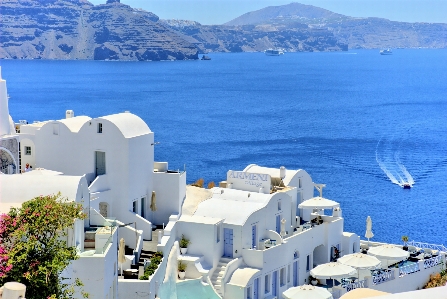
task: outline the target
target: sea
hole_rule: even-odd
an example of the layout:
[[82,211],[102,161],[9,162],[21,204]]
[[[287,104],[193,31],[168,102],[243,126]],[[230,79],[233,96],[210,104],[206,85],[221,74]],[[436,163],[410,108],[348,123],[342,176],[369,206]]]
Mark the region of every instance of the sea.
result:
[[[315,183],[325,183],[323,196],[339,202],[343,211],[345,231],[357,233],[364,240],[366,217],[371,216],[373,223],[373,241],[401,243],[401,236],[406,235],[412,240],[435,244],[447,244],[447,49],[395,49],[393,55],[381,56],[378,50],[351,50],[347,52],[317,53],[287,53],[279,57],[267,56],[262,53],[210,53],[211,61],[114,62],[101,61],[0,60],[3,78],[7,80],[10,113],[15,121],[25,120],[29,122],[64,118],[66,109],[72,109],[76,115],[100,116],[129,111],[141,117],[155,134],[155,157],[157,161],[168,161],[170,170],[186,170],[188,184],[202,177],[206,183],[224,181],[228,170],[241,170],[253,163],[264,166],[307,170]],[[400,186],[407,181],[414,186],[409,190]]]

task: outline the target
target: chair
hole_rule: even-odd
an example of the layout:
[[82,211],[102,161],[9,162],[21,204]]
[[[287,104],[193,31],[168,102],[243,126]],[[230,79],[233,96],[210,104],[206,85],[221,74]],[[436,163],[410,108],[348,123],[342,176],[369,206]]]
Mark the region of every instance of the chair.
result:
[[427,248],[425,248],[424,251],[424,258],[431,258],[432,256],[432,250]]

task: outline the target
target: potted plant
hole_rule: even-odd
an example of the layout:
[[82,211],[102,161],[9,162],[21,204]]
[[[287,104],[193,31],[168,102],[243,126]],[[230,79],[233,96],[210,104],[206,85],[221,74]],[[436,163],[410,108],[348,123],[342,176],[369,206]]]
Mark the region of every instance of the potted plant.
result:
[[409,239],[408,236],[405,235],[401,237],[401,238],[404,243],[403,250],[409,251],[408,250],[408,248],[407,243]]
[[180,279],[184,279],[185,277],[185,273],[186,275],[185,271],[187,266],[183,261],[179,260],[178,263],[178,275]]
[[189,239],[187,239],[182,233],[182,236],[179,242],[180,250],[182,254],[186,254],[188,245],[191,243]]

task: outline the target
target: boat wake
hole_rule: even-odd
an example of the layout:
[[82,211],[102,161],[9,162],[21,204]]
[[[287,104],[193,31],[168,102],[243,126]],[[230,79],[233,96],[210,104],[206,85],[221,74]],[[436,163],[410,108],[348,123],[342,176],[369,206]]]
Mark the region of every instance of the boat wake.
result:
[[378,142],[376,148],[376,160],[378,164],[382,170],[393,183],[398,185],[402,187],[406,187],[403,185],[409,185],[411,188],[415,182],[413,178],[401,161],[400,157],[402,140],[400,142],[393,139],[395,138],[387,139],[382,137]]

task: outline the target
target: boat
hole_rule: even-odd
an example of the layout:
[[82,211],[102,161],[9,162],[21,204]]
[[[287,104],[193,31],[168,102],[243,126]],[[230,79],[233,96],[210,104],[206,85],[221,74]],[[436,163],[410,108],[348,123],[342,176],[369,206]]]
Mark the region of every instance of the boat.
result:
[[411,185],[408,183],[403,183],[402,187],[404,188],[402,189],[411,189]]
[[387,49],[380,50],[380,55],[392,55],[392,50],[389,48]]
[[211,58],[209,56],[203,55],[201,59],[202,60],[211,60]]
[[269,56],[279,56],[284,54],[284,52],[282,50],[278,49],[268,49],[264,51],[265,54]]

